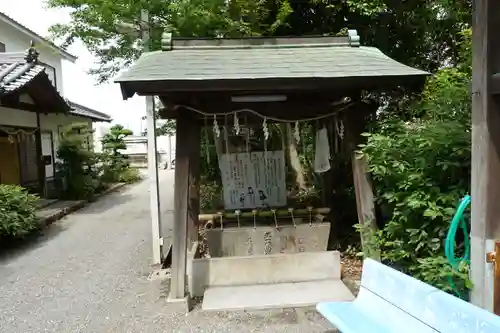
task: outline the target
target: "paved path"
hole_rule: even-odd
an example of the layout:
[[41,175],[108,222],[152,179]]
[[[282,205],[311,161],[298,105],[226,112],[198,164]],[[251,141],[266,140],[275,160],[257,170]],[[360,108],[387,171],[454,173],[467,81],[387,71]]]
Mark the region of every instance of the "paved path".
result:
[[[187,316],[171,315],[165,301],[166,287],[158,282],[149,282],[151,251],[148,183],[144,182],[107,196],[85,208],[50,226],[40,238],[28,241],[24,247],[0,255],[0,333],[52,332],[57,333],[96,332],[130,333],[147,332],[283,332],[325,332],[325,323],[313,312],[293,311],[282,311],[251,313],[211,314],[196,312]],[[173,171],[161,171],[160,176],[162,205],[162,215],[166,223],[171,222],[171,212],[173,201]]]
[[[85,208],[50,226],[42,237],[13,253],[3,253],[0,258],[0,332],[119,332],[123,321],[133,323],[150,319],[142,316],[153,317],[160,314],[154,311],[159,299],[147,277],[151,271],[149,266],[151,258],[148,185],[146,181],[121,191],[107,196]],[[160,175],[162,187],[163,214],[166,218],[172,202],[173,171],[162,171]]]

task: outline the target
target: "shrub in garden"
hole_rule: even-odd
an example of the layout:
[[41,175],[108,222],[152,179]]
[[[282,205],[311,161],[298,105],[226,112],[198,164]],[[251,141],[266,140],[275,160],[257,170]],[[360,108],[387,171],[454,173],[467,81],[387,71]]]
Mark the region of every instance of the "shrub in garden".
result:
[[428,82],[421,101],[411,111],[425,115],[407,122],[397,119],[386,119],[381,122],[376,130],[367,135],[367,143],[361,146],[360,153],[368,158],[377,202],[383,213],[385,220],[375,239],[381,249],[382,260],[424,281],[447,291],[451,291],[449,277],[458,278],[458,286],[463,291],[471,286],[467,276],[467,264],[458,271],[452,271],[444,256],[444,240],[457,205],[462,197],[469,191],[470,175],[470,116],[469,75],[453,68],[442,70]]
[[129,167],[124,169],[119,173],[118,180],[119,182],[128,183],[133,183],[138,181],[142,178],[141,177],[139,170],[136,168]]
[[[471,160],[470,122],[471,100],[469,90],[471,77],[470,64],[470,31],[465,31],[460,64],[452,68],[444,68],[428,81],[420,100],[407,110],[407,114],[415,116],[406,121],[389,117],[380,120],[373,131],[367,135],[367,144],[361,146],[360,154],[365,155],[368,159],[377,202],[384,216],[383,226],[373,240],[380,246],[383,261],[426,282],[449,292],[452,288],[449,279],[453,278],[462,294],[472,287],[468,277],[468,265],[465,261],[457,271],[452,270],[444,255],[444,241],[457,205],[462,197],[469,192]],[[463,251],[463,239],[457,239],[458,252]]]
[[103,186],[98,178],[96,165],[97,157],[94,152],[90,143],[94,131],[85,123],[76,123],[68,126],[63,129],[57,154],[58,159],[61,161],[57,163],[57,175],[60,181],[60,190],[64,198],[77,200],[82,199],[89,199]]
[[209,181],[202,178],[202,181],[200,185],[200,209],[204,212],[210,212],[218,210],[223,208],[223,200],[222,195],[223,191],[222,186],[215,181]]
[[126,145],[124,138],[133,134],[131,130],[125,128],[121,125],[117,124],[110,128],[109,132],[105,134],[101,140],[103,151],[101,155],[102,167],[102,180],[107,183],[122,182],[131,182],[139,180],[137,171],[131,171],[127,157],[120,152],[126,149]]
[[36,209],[39,199],[36,195],[30,194],[23,187],[12,185],[6,185],[0,184],[0,238],[7,237],[21,237],[38,228],[38,222],[36,216]]

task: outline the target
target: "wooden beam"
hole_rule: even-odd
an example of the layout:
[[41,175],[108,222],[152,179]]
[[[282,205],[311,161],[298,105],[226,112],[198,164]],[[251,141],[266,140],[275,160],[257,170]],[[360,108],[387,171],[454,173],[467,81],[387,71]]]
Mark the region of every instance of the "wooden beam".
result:
[[40,127],[40,113],[37,112],[36,115],[37,126],[37,130],[35,133],[35,142],[36,148],[37,164],[38,186],[39,195],[43,197],[45,196],[45,183],[46,185],[45,165],[42,150],[41,125]]
[[425,82],[425,75],[420,75],[400,76],[396,75],[394,76],[338,77],[334,78],[275,78],[241,79],[203,80],[174,80],[121,82],[121,87],[130,97],[135,93],[141,96],[152,95],[162,95],[173,92],[222,92],[226,91],[237,92],[251,91],[255,92],[286,91],[307,91],[322,90],[338,91],[368,89],[389,89],[399,86],[403,84],[408,87],[414,87],[419,90]]
[[8,97],[5,97],[0,100],[0,106],[9,108],[32,112],[43,111],[36,105],[19,101],[19,100],[18,96],[12,98]]
[[188,215],[188,249],[191,249],[194,242],[198,241],[198,232],[200,208],[200,164],[201,142],[201,134],[202,126],[200,122],[192,121],[191,120],[189,128],[189,143],[186,142],[187,146],[186,148],[189,149],[189,192]]
[[368,162],[365,156],[361,158],[356,154],[357,146],[361,140],[361,135],[365,122],[366,115],[370,113],[373,106],[360,104],[353,109],[346,113],[346,137],[348,146],[351,156],[351,160],[358,218],[358,223],[361,227],[360,234],[362,249],[366,256],[376,260],[380,260],[380,253],[379,249],[373,241],[373,238],[378,230],[375,211],[375,202],[369,168]]
[[190,181],[191,172],[194,174],[195,167],[191,165],[193,161],[190,159],[196,150],[194,146],[199,145],[199,141],[193,136],[192,115],[189,111],[181,114],[177,119],[176,126],[176,159],[175,174],[174,197],[174,217],[172,247],[172,266],[170,299],[183,299],[186,295],[187,252],[188,239],[190,227],[187,225],[192,218],[189,214],[190,206]]
[[485,261],[487,253],[494,250],[495,240],[500,238],[500,185],[500,121],[499,107],[493,98],[494,85],[492,77],[494,73],[500,73],[500,36],[497,32],[500,28],[500,22],[497,18],[500,14],[500,2],[496,0],[478,0],[474,2],[472,38],[473,55],[472,106],[472,156],[471,185],[472,204],[471,225],[471,277],[474,287],[471,296],[472,303],[493,312],[494,265]]
[[[352,103],[346,102],[338,102],[342,99],[340,98],[333,101],[305,100],[298,102],[289,101],[285,102],[267,103],[235,103],[219,101],[209,99],[195,102],[175,104],[170,104],[169,107],[160,110],[160,117],[167,119],[176,119],[181,113],[188,112],[194,113],[194,119],[208,119],[212,122],[214,114],[219,123],[223,123],[227,116],[219,114],[229,114],[232,112],[242,110],[251,110],[260,114],[258,115],[250,111],[242,111],[239,115],[241,119],[245,118],[245,122],[250,123],[262,123],[262,117],[259,115],[275,118],[286,120],[301,120],[329,114],[343,110]],[[198,113],[190,109],[192,108],[203,113]],[[274,122],[270,118],[267,122]],[[169,101],[165,101],[164,106]]]

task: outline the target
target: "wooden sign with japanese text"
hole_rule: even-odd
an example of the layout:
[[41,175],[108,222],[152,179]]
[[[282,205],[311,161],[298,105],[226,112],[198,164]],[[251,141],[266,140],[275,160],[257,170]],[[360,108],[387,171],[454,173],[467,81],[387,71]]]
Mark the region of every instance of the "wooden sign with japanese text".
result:
[[221,171],[223,188],[225,209],[248,209],[268,207],[278,207],[287,205],[287,197],[285,165],[285,159],[284,150],[275,151],[242,153],[222,154],[219,160],[219,166]]

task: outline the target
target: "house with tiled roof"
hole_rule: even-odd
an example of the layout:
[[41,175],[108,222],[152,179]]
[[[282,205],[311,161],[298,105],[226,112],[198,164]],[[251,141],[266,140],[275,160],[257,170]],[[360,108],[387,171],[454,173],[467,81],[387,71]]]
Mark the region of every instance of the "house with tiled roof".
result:
[[0,184],[18,184],[31,189],[43,196],[52,196],[56,177],[55,162],[61,129],[72,123],[87,123],[90,127],[95,122],[111,122],[111,116],[68,100],[64,97],[63,86],[62,61],[75,62],[77,58],[4,14],[0,12]]

